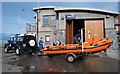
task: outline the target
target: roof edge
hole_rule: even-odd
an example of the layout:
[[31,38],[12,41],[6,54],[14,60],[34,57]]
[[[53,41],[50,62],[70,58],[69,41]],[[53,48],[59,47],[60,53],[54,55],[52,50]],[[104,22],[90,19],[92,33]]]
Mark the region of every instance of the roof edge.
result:
[[74,7],[76,8],[70,7],[72,8],[56,8],[53,10],[58,11],[71,10],[82,10],[95,11],[102,12],[114,14],[118,15],[120,13],[111,11],[99,9],[89,8],[82,8]]
[[60,11],[73,10],[83,10],[94,11],[101,12],[108,13],[112,14],[117,15],[120,13],[116,12],[105,10],[92,8],[87,8],[75,7],[62,7],[50,6],[45,6],[43,7],[38,7],[40,8],[36,7],[38,8],[33,8],[33,11],[35,11],[39,9],[50,9],[50,8],[55,10],[56,11]]

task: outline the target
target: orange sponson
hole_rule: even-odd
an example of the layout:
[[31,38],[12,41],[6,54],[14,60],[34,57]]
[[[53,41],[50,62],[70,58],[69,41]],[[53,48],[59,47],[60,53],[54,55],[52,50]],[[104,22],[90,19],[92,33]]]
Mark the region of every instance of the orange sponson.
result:
[[43,49],[41,51],[47,54],[58,54],[73,53],[82,53],[82,49],[83,47],[83,51],[84,53],[89,52],[98,52],[106,49],[110,46],[111,46],[113,41],[111,39],[101,38],[97,38],[93,39],[89,39],[88,42],[89,43],[84,43],[82,48],[82,45],[76,44],[71,44],[56,46],[50,46]]

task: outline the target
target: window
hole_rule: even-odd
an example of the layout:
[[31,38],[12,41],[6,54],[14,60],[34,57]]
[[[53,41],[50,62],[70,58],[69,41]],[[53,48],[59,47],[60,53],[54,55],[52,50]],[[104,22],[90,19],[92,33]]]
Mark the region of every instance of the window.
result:
[[46,35],[48,36],[45,36],[45,42],[48,43],[50,42],[50,35]]
[[19,37],[18,36],[17,41],[23,41],[24,37]]
[[55,16],[50,16],[50,24],[55,24]]
[[13,41],[13,37],[12,38],[11,36],[10,41]]
[[118,23],[118,19],[116,19],[115,18],[114,23]]
[[48,16],[44,16],[44,24],[49,24],[49,22],[48,19],[49,21]]
[[116,23],[118,23],[118,19],[116,19]]
[[19,37],[19,41],[23,41],[23,37]]
[[14,37],[14,42],[16,42],[16,37]]
[[19,37],[18,36],[17,41],[19,41]]
[[43,24],[46,25],[55,25],[55,16],[50,15],[52,16],[43,16]]
[[119,31],[118,26],[116,26],[116,31]]

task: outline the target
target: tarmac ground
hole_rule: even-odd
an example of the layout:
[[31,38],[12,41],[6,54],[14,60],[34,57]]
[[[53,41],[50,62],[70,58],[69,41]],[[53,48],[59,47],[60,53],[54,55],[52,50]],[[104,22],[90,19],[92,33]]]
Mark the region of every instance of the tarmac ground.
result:
[[118,67],[118,59],[116,59],[108,57],[107,53],[103,52],[101,52],[94,54],[86,56],[85,55],[85,59],[81,60],[82,59],[77,59],[76,62],[72,63],[69,63],[66,61],[64,56],[55,56],[51,58],[47,56],[34,56],[29,54],[17,55],[12,51],[8,53],[5,53],[3,49],[1,47],[0,49],[2,53],[2,72],[118,72],[119,68]]

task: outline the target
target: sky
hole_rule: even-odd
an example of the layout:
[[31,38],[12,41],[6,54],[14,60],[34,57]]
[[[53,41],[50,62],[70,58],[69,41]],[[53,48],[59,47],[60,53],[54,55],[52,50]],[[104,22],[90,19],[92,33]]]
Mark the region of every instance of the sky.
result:
[[[19,14],[20,16],[20,24],[21,30],[20,28],[20,33],[22,33],[22,34],[26,32],[26,23],[35,23],[35,19],[32,17],[37,14],[33,11],[32,12],[32,8],[33,8],[37,7],[38,3],[36,2],[2,2],[2,33],[9,34],[17,34],[18,32],[18,26]],[[52,6],[67,7],[77,7],[92,8],[100,9],[116,12],[118,12],[118,2],[39,2],[39,5],[42,6]],[[24,11],[21,10],[24,9]]]

